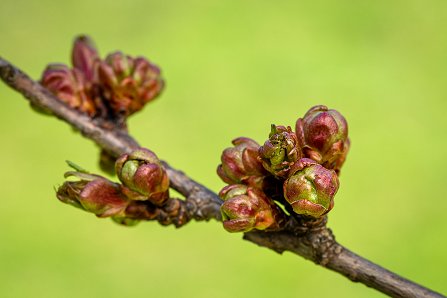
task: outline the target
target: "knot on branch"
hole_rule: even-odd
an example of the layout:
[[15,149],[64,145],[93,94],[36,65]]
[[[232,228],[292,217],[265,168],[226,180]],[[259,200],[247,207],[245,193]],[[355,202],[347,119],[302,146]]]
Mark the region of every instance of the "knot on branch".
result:
[[220,205],[218,201],[204,199],[209,195],[203,192],[199,187],[194,186],[190,193],[187,197],[185,202],[188,214],[192,218],[198,221],[209,221],[212,217],[220,221],[221,221],[222,217],[220,210]]
[[340,253],[342,249],[336,242],[331,230],[326,227],[326,219],[325,216],[323,220],[313,221],[301,219],[301,223],[297,218],[290,218],[286,225],[284,230],[267,232],[263,231],[253,231],[244,234],[244,239],[251,241],[257,244],[271,249],[281,254],[283,251],[290,251],[300,255],[320,265],[325,266],[330,263],[332,259]]
[[292,232],[297,236],[301,238],[304,245],[309,247],[311,255],[310,258],[315,262],[323,266],[327,265],[333,257],[341,252],[340,246],[336,245],[335,237],[330,229],[327,228],[327,215],[317,219],[301,216],[291,216],[285,226],[285,229]]
[[326,266],[335,256],[339,254],[342,250],[340,246],[336,244],[335,237],[330,229],[324,228],[317,231],[313,231],[311,230],[305,235],[304,240],[306,242],[313,248],[314,256],[314,262],[323,266]]
[[9,85],[13,84],[14,79],[18,70],[13,67],[12,65],[8,64],[4,61],[0,61],[0,75],[4,82],[8,84]]
[[326,227],[327,221],[327,216],[325,216],[318,218],[307,217],[294,214],[292,214],[288,219],[284,226],[284,229],[290,231],[298,236],[303,236],[309,233],[315,233],[327,228]]
[[169,198],[163,205],[159,207],[149,203],[145,202],[134,203],[134,204],[128,206],[126,210],[126,218],[137,220],[157,220],[160,224],[165,226],[173,224],[177,228],[184,226],[185,224],[189,222],[191,218],[189,214],[186,202],[179,199]]
[[332,232],[327,226],[327,216],[316,219],[302,216],[294,216],[286,223],[286,229],[293,232],[296,236],[300,237],[304,245],[310,248],[310,259],[316,263],[325,266],[328,264],[333,257],[341,252],[340,246],[336,245],[335,237]]

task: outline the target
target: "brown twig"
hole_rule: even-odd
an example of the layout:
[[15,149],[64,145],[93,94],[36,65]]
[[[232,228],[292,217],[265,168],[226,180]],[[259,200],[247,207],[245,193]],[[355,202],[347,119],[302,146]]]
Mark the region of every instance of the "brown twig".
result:
[[[327,268],[335,271],[347,277],[352,281],[359,282],[394,297],[445,297],[440,294],[414,283],[367,260],[353,253],[336,242],[331,230],[327,228],[324,221],[306,227],[297,222],[294,218],[290,218],[283,230],[274,232],[251,232],[244,235],[245,239],[278,252],[290,251]],[[34,105],[49,111],[60,119],[68,123],[109,153],[114,156],[118,156],[123,153],[128,153],[139,146],[137,142],[125,132],[110,129],[98,120],[92,119],[68,107],[51,94],[45,89],[7,61],[0,57],[0,76],[4,82],[27,98]],[[164,162],[170,179],[170,186],[186,197],[191,218],[198,220],[221,219],[220,210],[221,200],[215,193]]]

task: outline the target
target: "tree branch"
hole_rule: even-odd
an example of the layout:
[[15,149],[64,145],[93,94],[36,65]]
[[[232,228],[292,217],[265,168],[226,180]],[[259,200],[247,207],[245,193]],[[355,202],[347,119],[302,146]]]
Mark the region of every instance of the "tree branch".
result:
[[[244,239],[273,250],[279,253],[286,251],[292,252],[327,268],[337,272],[356,282],[360,282],[368,286],[394,297],[445,297],[440,294],[414,283],[367,260],[353,253],[336,242],[331,230],[326,227],[326,220],[308,226],[291,216],[283,230],[274,232],[265,232],[257,231],[244,234]],[[7,61],[0,57],[0,76],[5,83],[20,93],[30,101],[32,105],[51,112],[53,115],[66,122],[79,131],[83,136],[92,140],[100,147],[116,157],[124,153],[128,153],[139,146],[137,142],[125,132],[112,129],[106,123],[88,117],[68,107],[45,89]],[[173,168],[168,163],[163,162],[170,180],[170,186],[185,196],[191,217],[197,220],[221,219],[220,207],[222,200],[213,192],[204,186],[190,178],[182,172]]]

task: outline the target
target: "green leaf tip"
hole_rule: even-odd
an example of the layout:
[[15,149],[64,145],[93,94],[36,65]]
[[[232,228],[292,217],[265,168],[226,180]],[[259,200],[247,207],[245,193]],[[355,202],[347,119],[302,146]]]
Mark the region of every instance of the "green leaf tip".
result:
[[72,168],[78,172],[88,174],[89,174],[91,173],[80,166],[69,160],[66,160],[66,162],[68,165],[68,166]]

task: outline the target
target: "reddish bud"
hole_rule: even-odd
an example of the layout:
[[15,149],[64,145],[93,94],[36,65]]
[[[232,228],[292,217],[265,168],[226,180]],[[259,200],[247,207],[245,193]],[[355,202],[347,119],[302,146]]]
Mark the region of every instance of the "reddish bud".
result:
[[91,116],[95,114],[95,106],[93,101],[89,96],[85,78],[83,74],[80,70],[76,69],[71,70],[67,66],[60,64],[49,64],[47,67],[42,76],[41,83],[47,89],[70,107],[85,113]]
[[115,162],[115,170],[118,177],[125,186],[131,190],[142,195],[128,195],[128,197],[137,200],[149,200],[155,204],[160,205],[168,199],[169,180],[166,172],[157,156],[150,150],[144,148],[140,148],[128,154],[123,155]]
[[262,184],[263,177],[267,174],[258,158],[259,145],[254,140],[247,138],[241,137],[232,141],[234,147],[226,148],[221,155],[221,160],[222,164],[219,165],[216,172],[223,181],[229,184],[236,184],[243,183],[258,187]]
[[316,161],[329,169],[333,169],[339,172],[349,150],[348,127],[346,120],[337,110],[330,110],[325,106],[320,105],[312,107],[303,118],[298,119],[296,125],[296,134],[305,156]]
[[286,200],[293,208],[296,213],[317,218],[329,212],[333,207],[333,200],[339,186],[339,181],[335,171],[326,169],[315,161],[307,158],[302,158],[295,164],[290,172],[290,176],[284,183],[284,196]]
[[164,82],[161,77],[159,68],[142,57],[133,58],[120,52],[116,52],[107,56],[105,60],[100,63],[99,70],[99,79],[106,89],[106,96],[110,101],[112,108],[117,112],[129,115],[134,113],[142,109],[146,103],[156,98],[164,86]]
[[100,58],[93,42],[88,36],[80,36],[75,39],[72,52],[72,66],[82,72],[85,77],[87,82],[91,83],[97,80],[97,70],[99,63]]
[[273,201],[266,197],[264,193],[259,189],[244,185],[238,184],[225,186],[218,195],[225,201],[221,207],[224,228],[230,232],[247,232],[254,229],[263,230],[267,229],[272,230],[279,228],[284,219],[284,214],[280,209]]
[[298,141],[295,133],[291,129],[290,127],[278,126],[272,124],[269,139],[259,149],[259,155],[262,160],[262,166],[276,177],[286,178],[290,168],[301,156],[301,152],[298,146]]
[[77,172],[66,172],[65,177],[74,176],[80,178],[80,181],[66,181],[57,191],[57,198],[63,202],[95,214],[99,217],[122,216],[130,201],[126,197],[121,191],[121,186],[108,180],[105,178],[100,176]]

